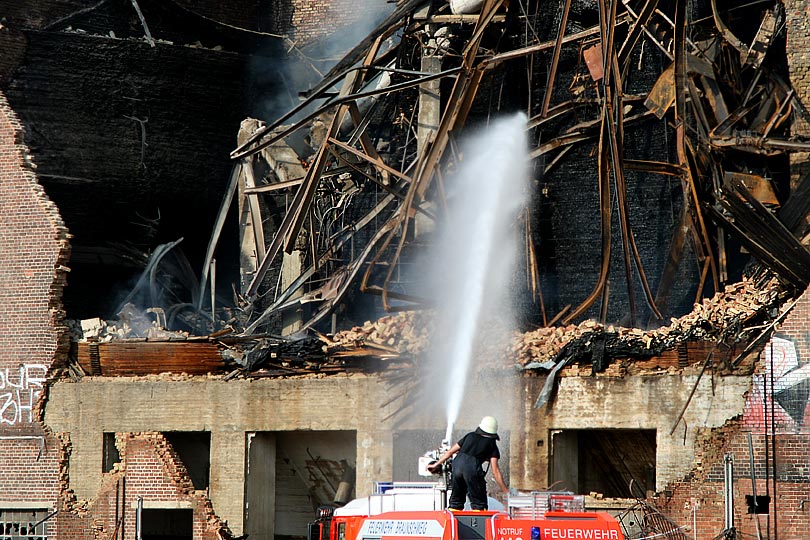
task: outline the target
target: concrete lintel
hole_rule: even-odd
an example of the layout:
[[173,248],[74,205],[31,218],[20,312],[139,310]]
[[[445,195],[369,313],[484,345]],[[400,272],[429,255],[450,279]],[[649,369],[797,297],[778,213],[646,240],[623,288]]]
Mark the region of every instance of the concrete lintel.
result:
[[[143,509],[189,509],[193,508],[193,503],[190,501],[178,500],[180,501],[149,501],[143,500]],[[138,506],[137,499],[130,504],[131,509],[137,509]]]
[[55,507],[51,502],[35,501],[27,501],[23,502],[17,501],[10,501],[0,500],[0,510],[5,511],[30,510],[41,510],[52,511]]

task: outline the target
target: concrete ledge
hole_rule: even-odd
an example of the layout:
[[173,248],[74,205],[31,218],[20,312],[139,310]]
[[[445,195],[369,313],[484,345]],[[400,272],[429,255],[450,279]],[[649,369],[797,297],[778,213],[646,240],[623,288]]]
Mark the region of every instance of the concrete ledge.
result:
[[31,502],[7,501],[0,500],[0,511],[32,510],[38,510],[53,511],[54,507],[50,502],[39,502],[35,501]]
[[[191,509],[193,506],[191,501],[149,501],[143,500],[143,509]],[[130,506],[133,509],[137,509],[138,505],[137,500],[131,503]]]

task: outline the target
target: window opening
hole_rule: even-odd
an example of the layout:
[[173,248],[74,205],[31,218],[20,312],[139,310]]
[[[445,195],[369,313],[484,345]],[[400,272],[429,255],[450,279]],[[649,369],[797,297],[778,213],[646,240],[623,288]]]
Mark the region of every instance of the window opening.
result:
[[116,445],[115,433],[105,432],[103,435],[103,461],[102,465],[104,474],[112,471],[116,463],[120,463],[121,459],[120,453]]
[[206,489],[209,485],[210,463],[210,432],[205,431],[197,432],[181,432],[164,432],[164,435],[176,452],[185,466],[195,489],[200,490]]
[[0,540],[47,540],[46,526],[49,513],[47,510],[18,510],[11,509],[7,510],[0,510]]

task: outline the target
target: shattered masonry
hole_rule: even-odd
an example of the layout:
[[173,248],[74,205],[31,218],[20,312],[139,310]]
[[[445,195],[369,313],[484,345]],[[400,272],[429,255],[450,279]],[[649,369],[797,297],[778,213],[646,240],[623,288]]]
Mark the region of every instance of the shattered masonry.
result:
[[[265,13],[243,3],[134,2],[52,6],[45,1],[11,8],[0,31],[0,44],[13,53],[0,62],[0,202],[2,213],[0,412],[0,513],[23,501],[52,538],[123,538],[134,533],[134,502],[140,495],[156,512],[190,511],[193,539],[297,535],[316,503],[329,499],[343,475],[353,475],[356,495],[401,471],[404,446],[426,425],[442,430],[415,409],[426,351],[436,331],[432,307],[407,273],[446,205],[443,182],[460,160],[458,140],[499,113],[520,110],[528,115],[535,198],[517,225],[525,252],[516,274],[522,325],[503,352],[493,354],[496,330],[481,329],[479,392],[499,392],[511,415],[507,462],[512,485],[541,488],[554,484],[564,443],[600,449],[598,473],[580,464],[583,482],[606,477],[620,497],[588,492],[588,505],[623,512],[629,537],[714,538],[719,534],[795,538],[809,536],[807,377],[810,258],[808,251],[807,26],[807,1],[748,3],[634,1],[484,2],[476,8],[400,1],[371,29],[362,29],[337,65],[321,62],[308,38],[365,6],[290,4]],[[290,114],[242,103],[242,61],[294,57],[314,79],[284,81],[283,93],[303,99]],[[734,530],[724,530],[723,464],[734,459]],[[772,497],[767,515],[746,514],[745,498],[755,489]],[[190,478],[207,465],[209,485],[196,490]],[[462,422],[468,424],[491,403],[477,403]],[[208,451],[179,457],[189,441]],[[77,107],[55,105],[50,90]],[[187,220],[188,207],[207,217]]]

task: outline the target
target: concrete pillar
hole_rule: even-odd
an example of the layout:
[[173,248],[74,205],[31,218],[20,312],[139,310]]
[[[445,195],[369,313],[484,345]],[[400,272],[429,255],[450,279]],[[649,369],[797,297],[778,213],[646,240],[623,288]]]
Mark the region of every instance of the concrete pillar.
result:
[[[417,152],[421,156],[427,142],[431,140],[438,127],[441,112],[440,95],[440,80],[438,79],[420,84],[419,97],[419,105],[417,127]],[[423,49],[421,61],[421,71],[425,73],[437,73],[441,71],[442,56],[437,55],[435,47],[435,40],[431,39],[429,46]]]
[[522,399],[518,401],[519,405],[515,423],[518,430],[513,431],[510,449],[510,487],[526,490],[533,490],[549,485],[548,472],[548,458],[551,441],[545,411],[534,409],[534,403],[543,385],[545,378],[537,378],[525,378],[520,381]]
[[[284,253],[282,261],[280,291],[286,290],[303,272],[303,251],[299,250],[294,250],[291,254]],[[282,335],[290,335],[300,330],[303,319],[302,307],[290,310],[285,310],[282,314]],[[295,298],[302,295],[303,291],[300,289],[290,297]]]
[[275,433],[267,432],[249,433],[247,438],[248,450],[248,455],[246,477],[246,520],[244,530],[252,538],[256,540],[273,540],[275,532],[276,486],[276,469],[277,439]]
[[[421,157],[427,145],[433,138],[437,130],[441,117],[441,104],[440,79],[420,84],[419,93],[417,127],[417,155]],[[439,73],[442,68],[442,58],[444,51],[438,46],[436,38],[431,38],[422,50],[421,65],[421,71],[425,73]],[[433,230],[435,225],[431,219],[427,218],[421,213],[417,212],[414,218],[414,224],[416,236]],[[426,28],[429,34],[436,28],[430,25]]]
[[96,429],[90,429],[89,426],[84,425],[70,432],[71,452],[69,459],[71,486],[78,499],[90,500],[96,497],[101,486],[103,457],[103,434]]
[[227,521],[228,525],[235,535],[241,535],[243,531],[245,491],[246,435],[244,431],[240,431],[235,430],[217,430],[211,432],[211,448],[209,490],[214,512],[223,519]]
[[393,432],[389,430],[377,430],[372,429],[357,429],[357,460],[356,483],[355,491],[358,498],[365,497],[372,493],[375,481],[390,481],[393,477]]

